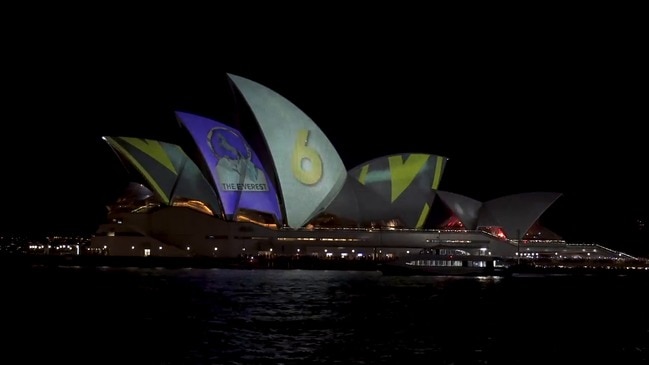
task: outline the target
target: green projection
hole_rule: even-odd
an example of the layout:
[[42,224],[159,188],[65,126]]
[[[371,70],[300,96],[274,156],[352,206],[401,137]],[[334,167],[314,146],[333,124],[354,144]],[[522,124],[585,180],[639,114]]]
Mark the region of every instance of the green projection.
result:
[[433,190],[437,190],[442,176],[442,172],[445,165],[446,158],[445,158],[441,156],[436,156],[435,172],[434,175],[432,187]]
[[391,202],[394,202],[413,181],[428,159],[431,155],[417,154],[412,154],[404,160],[401,155],[388,157],[391,181]]
[[121,137],[121,139],[129,143],[148,155],[175,174],[178,174],[170,159],[166,152],[164,150],[162,146],[158,141],[129,137]]
[[[140,151],[153,158],[157,161],[161,154],[166,156],[160,159],[171,164],[171,170],[175,175],[175,170],[158,141],[147,140],[128,137],[103,137],[106,141],[135,167],[143,176],[153,190],[165,204],[169,204],[170,199],[168,190],[161,186],[157,179],[151,175],[151,169],[143,165],[143,161],[135,156],[121,140],[125,141],[130,145],[135,147]],[[162,165],[168,168],[167,165]]]
[[415,228],[422,228],[428,215],[430,209],[430,205],[428,203],[424,203],[421,213],[418,220],[417,221]]
[[121,156],[134,167],[145,179],[148,187],[155,193],[164,204],[186,206],[211,215],[221,215],[221,205],[216,194],[196,165],[184,152],[178,145],[153,140],[129,137],[104,137],[105,141]]
[[419,228],[423,227],[442,177],[444,168],[447,158],[429,154],[410,154],[404,153],[376,158],[349,171],[350,175],[356,177],[363,188],[374,192],[379,199],[370,202],[360,201],[360,205],[370,205],[377,211],[386,211],[393,215],[384,219],[393,219],[397,218],[410,228]]

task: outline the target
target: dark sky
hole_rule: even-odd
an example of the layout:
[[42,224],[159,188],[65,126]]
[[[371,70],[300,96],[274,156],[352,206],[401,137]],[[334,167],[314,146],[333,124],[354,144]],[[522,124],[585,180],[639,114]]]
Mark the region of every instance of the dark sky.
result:
[[[266,85],[292,101],[316,122],[337,148],[348,169],[370,159],[391,153],[424,152],[450,157],[440,188],[485,201],[507,194],[532,191],[556,191],[564,194],[547,213],[547,226],[570,240],[610,242],[619,231],[633,232],[636,219],[648,216],[647,169],[646,56],[633,40],[594,34],[547,35],[539,31],[531,38],[488,37],[477,33],[453,41],[385,30],[378,33],[356,33],[328,37],[281,37],[264,33],[250,39],[245,35],[197,41],[190,36],[151,32],[130,36],[103,33],[89,42],[64,36],[69,33],[42,34],[31,42],[12,41],[4,75],[4,169],[5,212],[0,231],[93,231],[105,214],[104,207],[128,180],[114,154],[99,138],[103,135],[129,135],[175,141],[178,131],[173,112],[178,109],[230,123],[234,106],[225,73],[234,73]],[[630,242],[638,238],[629,232],[622,240]]]

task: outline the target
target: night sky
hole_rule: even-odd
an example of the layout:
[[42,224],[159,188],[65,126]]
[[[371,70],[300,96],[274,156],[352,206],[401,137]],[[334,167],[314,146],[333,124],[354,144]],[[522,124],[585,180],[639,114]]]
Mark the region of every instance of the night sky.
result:
[[232,122],[234,105],[225,73],[233,73],[256,81],[285,96],[311,117],[335,145],[348,169],[373,158],[393,153],[412,152],[430,153],[450,157],[440,188],[484,201],[512,193],[553,190],[564,194],[548,211],[541,222],[570,241],[597,242],[645,253],[649,244],[638,230],[637,219],[647,220],[649,201],[646,172],[646,57],[639,46],[615,38],[571,36],[546,38],[541,32],[528,39],[470,37],[453,42],[419,36],[404,40],[403,35],[385,31],[377,34],[360,33],[333,38],[283,37],[262,33],[256,38],[214,39],[207,45],[192,38],[152,32],[128,37],[105,33],[85,43],[59,34],[42,34],[31,42],[12,41],[13,56],[5,56],[3,145],[4,216],[0,228],[4,232],[93,232],[105,216],[105,207],[129,181],[119,161],[100,137],[104,135],[145,137],[175,142],[179,136],[174,110],[195,113],[227,123]]

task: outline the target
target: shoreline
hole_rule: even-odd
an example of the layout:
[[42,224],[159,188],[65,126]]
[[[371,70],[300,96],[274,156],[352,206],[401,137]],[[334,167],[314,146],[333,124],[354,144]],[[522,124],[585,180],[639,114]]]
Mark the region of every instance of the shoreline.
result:
[[[381,271],[384,275],[419,276],[456,276],[452,274],[446,274],[442,272],[434,273],[425,272],[418,269],[396,270],[390,265],[391,261],[379,260],[322,259],[303,256],[299,257],[251,258],[226,258],[178,257],[151,257],[83,256],[23,255],[0,255],[0,267],[5,269],[18,268],[28,268],[36,266],[45,267],[79,267],[88,268],[123,267],[180,269],[184,268],[207,269],[270,270],[329,270],[352,271]],[[645,263],[639,266],[606,265],[588,266],[588,261],[578,265],[574,264],[570,266],[558,265],[543,266],[527,263],[513,265],[503,270],[492,272],[471,273],[463,276],[509,276],[526,277],[551,275],[556,276],[649,276],[649,264]]]

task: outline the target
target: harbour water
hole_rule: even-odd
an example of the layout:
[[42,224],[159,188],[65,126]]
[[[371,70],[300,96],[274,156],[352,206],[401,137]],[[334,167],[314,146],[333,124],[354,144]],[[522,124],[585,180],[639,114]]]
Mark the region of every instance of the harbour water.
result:
[[649,363],[649,282],[646,277],[569,275],[507,277],[386,276],[376,271],[185,269],[34,266],[5,268],[1,271],[3,344],[0,362],[4,364],[32,363],[195,364],[542,364],[570,362],[583,363],[614,359],[616,364],[644,364]]

